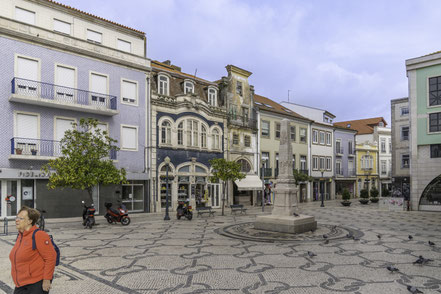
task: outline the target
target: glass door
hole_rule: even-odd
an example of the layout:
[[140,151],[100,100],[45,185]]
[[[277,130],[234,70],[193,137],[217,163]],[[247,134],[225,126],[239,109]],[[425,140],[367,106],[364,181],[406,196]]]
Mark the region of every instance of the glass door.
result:
[[130,184],[126,185],[122,185],[122,203],[125,204],[129,212],[139,212],[144,210],[144,188],[142,184]]
[[[22,189],[21,198],[21,205],[27,206],[32,208],[36,207],[34,205],[35,194],[34,196],[34,180],[24,179],[26,180],[21,180],[21,191]],[[43,209],[45,208],[41,208],[39,209]]]
[[220,207],[220,184],[211,184],[210,187],[209,191],[210,191],[211,202],[211,206],[214,207]]

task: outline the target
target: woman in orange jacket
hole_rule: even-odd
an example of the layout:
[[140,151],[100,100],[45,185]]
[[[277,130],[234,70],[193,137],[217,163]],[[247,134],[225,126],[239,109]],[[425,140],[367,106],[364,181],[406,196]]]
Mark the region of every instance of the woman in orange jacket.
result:
[[42,230],[35,233],[36,250],[32,250],[32,237],[33,233],[37,228],[36,224],[41,214],[35,209],[24,206],[20,210],[16,218],[16,227],[19,233],[15,244],[11,251],[9,256],[11,263],[11,272],[13,280],[16,286],[13,294],[33,294],[48,293],[51,287],[51,281],[53,278],[57,255],[48,234]]

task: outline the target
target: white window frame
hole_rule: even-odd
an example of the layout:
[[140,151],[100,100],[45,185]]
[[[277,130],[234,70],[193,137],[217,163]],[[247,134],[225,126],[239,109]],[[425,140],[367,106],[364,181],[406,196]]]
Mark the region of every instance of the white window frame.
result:
[[74,85],[72,91],[71,91],[67,93],[63,92],[65,96],[67,94],[72,94],[73,97],[72,98],[74,103],[76,102],[77,92],[76,90],[78,89],[77,83],[78,79],[78,72],[76,67],[69,65],[62,64],[58,63],[55,63],[54,68],[54,78],[55,88],[54,95],[57,94],[58,94],[57,87],[55,86],[65,87],[58,84],[59,79],[58,74],[58,67],[63,67],[69,69],[74,70]]
[[325,170],[326,168],[326,157],[319,157],[319,170],[323,170],[321,169]]
[[328,171],[332,171],[332,158],[330,157],[326,157],[326,170]]
[[[163,120],[162,120],[159,127],[160,137],[160,144],[163,145],[171,145],[172,141],[172,137],[171,139],[172,134],[172,130],[173,124],[170,120],[165,119]],[[165,128],[165,137],[163,134],[163,128]],[[163,126],[164,123],[168,123],[168,128],[167,126]]]
[[[249,135],[244,134],[244,147],[251,147],[251,136]],[[247,140],[249,143],[249,145],[247,145]]]
[[330,132],[326,132],[326,145],[331,146],[332,146],[332,133]]
[[[289,133],[290,138],[291,142],[296,142],[296,137],[297,133],[296,129],[297,129],[295,125],[294,126],[290,126]],[[294,139],[293,137],[294,134]],[[294,129],[294,133],[293,131]]]
[[[408,116],[409,114],[409,107],[407,106],[402,106],[404,107],[400,107],[400,116]],[[407,108],[407,112],[404,113],[404,109],[405,111]]]
[[335,173],[339,175],[343,175],[342,162],[341,160],[336,160],[335,163]]
[[[53,30],[56,32],[68,35],[71,35],[72,29],[72,24],[70,23],[59,19],[53,18]],[[69,26],[69,30],[68,32],[63,30],[63,28],[59,29],[56,28],[56,23],[58,23],[63,26],[63,25],[67,25]]]
[[321,145],[325,145],[326,141],[326,136],[325,131],[319,131],[319,144]]
[[[103,34],[100,32],[90,29],[86,29],[86,37],[87,41],[92,42],[98,44],[102,44],[103,38]],[[100,36],[100,41],[94,40],[93,38],[91,39],[88,37],[93,37],[94,35],[96,36]],[[90,35],[89,36],[89,31],[92,34]]]
[[318,134],[319,134],[318,130],[313,129],[312,132],[312,141],[314,144],[318,144],[319,140],[318,142],[319,138],[318,140],[319,137]]
[[387,152],[386,145],[386,138],[381,138],[380,141],[380,153],[385,153]]
[[[270,131],[271,127],[269,126],[271,125],[270,121],[265,120],[261,120],[261,136],[264,138],[270,138]],[[268,124],[268,134],[264,134],[262,133],[263,131],[263,124],[266,123]]]
[[[15,20],[28,24],[32,25],[36,25],[37,20],[36,13],[36,12],[31,10],[22,8],[17,6],[15,6],[14,12],[14,16]],[[26,13],[28,13],[28,16],[33,15],[33,22],[29,22],[22,19],[18,19],[17,14],[17,10],[20,10]]]
[[387,173],[387,160],[381,160],[380,163],[380,171],[381,175],[386,175]]
[[314,170],[318,170],[319,168],[318,158],[319,159],[317,156],[313,156],[312,159],[312,169]]
[[[123,104],[133,106],[139,106],[139,85],[138,81],[128,79],[124,78],[121,78],[120,89],[121,96],[120,103]],[[122,100],[124,99],[123,94],[123,86],[124,82],[129,83],[135,84],[136,87],[135,92],[135,100],[134,102],[126,101]]]
[[[303,127],[299,127],[299,143],[307,144],[308,140],[307,142],[308,133],[308,129]],[[302,130],[304,130],[305,134],[305,140],[302,140]]]
[[[220,148],[221,144],[220,145],[221,131],[220,133],[219,129],[215,128],[212,132],[212,149],[214,150],[218,150],[222,149]],[[214,132],[216,131],[217,133]]]
[[201,148],[206,149],[207,149],[207,143],[208,131],[208,127],[201,123],[200,134],[200,136]]
[[[400,126],[400,140],[403,141],[409,141],[410,133],[410,126],[406,125],[402,125],[404,126]],[[407,133],[408,131],[407,139],[404,139],[403,133],[403,129],[406,128],[408,129]]]
[[[217,89],[213,87],[208,87],[207,93],[208,97],[208,104],[212,106],[217,106]],[[211,93],[211,91],[214,91],[214,93]]]
[[[134,151],[134,152],[138,151],[139,139],[138,141],[139,135],[138,131],[139,127],[134,125],[121,124],[120,127],[120,136],[121,140],[120,145],[120,149],[126,151]],[[135,142],[136,148],[130,148],[124,147],[123,136],[123,130],[124,128],[128,128],[135,129],[136,131],[135,136]]]
[[[158,74],[158,87],[157,92],[160,96],[161,95],[169,96],[170,90],[170,78],[169,76],[162,73],[160,74]],[[161,77],[163,77],[167,79],[167,81],[161,81]],[[162,88],[164,89],[164,93],[161,93],[161,87]],[[163,85],[162,84],[165,84],[165,88]]]
[[38,65],[38,77],[37,82],[40,82],[41,80],[41,59],[39,58],[32,57],[19,54],[15,54],[14,63],[14,77],[17,77],[18,73],[18,58],[29,59],[27,60],[37,61]]
[[[190,118],[186,120],[187,128],[187,146],[195,148],[195,147],[199,147],[199,127],[201,123],[198,119]],[[196,124],[196,129],[195,126],[195,122]]]
[[[132,49],[132,43],[130,41],[122,40],[124,39],[117,38],[116,45],[117,49],[124,52],[131,53]],[[124,46],[128,46],[128,51],[126,47],[125,49]]]
[[[58,119],[72,121],[73,123],[77,123],[77,119],[72,117],[56,116],[54,116],[54,126],[53,135],[54,141],[56,141],[57,139],[57,121]],[[58,143],[54,142],[54,149],[58,147]],[[60,150],[61,152],[61,146],[59,146]],[[106,123],[101,123],[104,124],[108,124]],[[108,128],[108,125],[107,126]],[[73,131],[73,128],[72,129]]]
[[[184,146],[185,130],[185,121],[183,120],[177,123],[177,141],[176,141],[178,146]],[[180,134],[182,136],[180,142],[179,138]],[[182,128],[178,127],[181,125],[182,125]]]
[[[109,92],[109,85],[110,79],[108,74],[106,74],[98,72],[93,71],[89,71],[89,103],[91,103],[91,105],[95,104],[99,104],[103,102],[96,101],[92,101],[92,97],[93,95],[92,93],[105,95],[105,100],[104,104],[110,106],[110,101],[105,101],[109,99],[110,99]],[[96,75],[106,77],[106,93],[100,93],[92,92],[92,75]]]
[[[18,115],[22,115],[35,116],[37,117],[37,138],[34,140],[40,140],[40,134],[41,136],[40,127],[40,114],[38,113],[29,112],[21,111],[14,111],[14,127],[13,131],[14,133],[14,137],[17,138],[18,136],[17,131],[18,133],[18,123],[17,121]],[[23,145],[29,145],[27,146],[22,146],[25,147],[26,149],[30,149],[28,147],[33,144],[21,143]],[[20,142],[16,142],[16,139],[14,148],[17,148],[18,144],[20,144]]]
[[184,94],[194,94],[195,90],[195,86],[194,82],[193,82],[189,80],[184,80]]

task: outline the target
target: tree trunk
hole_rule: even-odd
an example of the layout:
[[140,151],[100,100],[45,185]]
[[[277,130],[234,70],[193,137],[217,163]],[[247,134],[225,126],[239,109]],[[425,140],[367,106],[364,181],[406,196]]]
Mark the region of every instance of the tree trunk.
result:
[[223,185],[223,189],[222,204],[222,216],[224,216],[225,199],[225,190],[226,184],[224,180]]
[[91,204],[95,204],[93,202],[93,188],[87,188],[87,191],[89,195],[89,199]]

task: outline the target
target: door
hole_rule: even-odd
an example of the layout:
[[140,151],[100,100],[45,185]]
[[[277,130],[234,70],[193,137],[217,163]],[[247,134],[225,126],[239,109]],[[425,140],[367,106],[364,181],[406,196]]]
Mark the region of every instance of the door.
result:
[[56,69],[55,94],[56,100],[67,103],[75,103],[75,87],[76,89],[75,80],[75,70],[76,69],[57,65]]
[[140,212],[144,211],[144,186],[141,184],[130,184],[126,185],[122,185],[122,203],[125,204],[129,212]]
[[220,184],[211,184],[210,186],[210,190],[211,206],[214,207],[220,207],[220,195],[221,191]]
[[95,74],[91,74],[91,83],[90,88],[91,92],[92,92],[90,97],[91,101],[90,100],[91,105],[96,105],[104,107],[106,107],[107,91],[107,76]]

